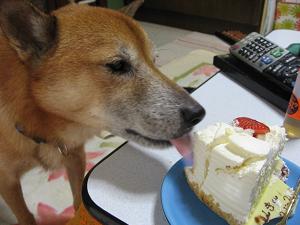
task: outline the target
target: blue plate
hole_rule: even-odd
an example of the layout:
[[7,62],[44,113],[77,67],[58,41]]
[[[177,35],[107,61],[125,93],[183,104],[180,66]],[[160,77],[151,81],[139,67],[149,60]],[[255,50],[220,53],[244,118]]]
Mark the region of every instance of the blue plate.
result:
[[[201,202],[190,188],[186,181],[184,173],[184,163],[182,159],[181,159],[170,169],[164,179],[161,190],[161,196],[163,209],[166,217],[168,221],[171,225],[227,225],[227,222],[209,209],[206,205]],[[284,160],[290,170],[290,174],[287,183],[291,187],[295,187],[298,179],[300,176],[300,167],[291,162],[287,160]],[[300,225],[300,204],[298,204],[295,215],[288,220],[288,225]],[[274,219],[276,220],[271,221],[268,225],[275,225],[278,219]]]

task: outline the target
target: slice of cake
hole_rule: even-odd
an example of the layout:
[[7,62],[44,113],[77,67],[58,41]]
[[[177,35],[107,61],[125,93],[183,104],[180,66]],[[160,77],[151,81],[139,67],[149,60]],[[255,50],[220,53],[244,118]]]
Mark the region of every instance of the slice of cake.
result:
[[279,156],[284,146],[286,140],[284,128],[277,126],[268,127],[256,121],[258,126],[253,129],[242,129],[248,126],[240,123],[249,122],[246,118],[240,118],[235,120],[235,124],[231,125],[223,123],[217,123],[206,128],[194,134],[193,141],[193,155],[194,159],[193,166],[185,169],[187,180],[190,186],[202,202],[203,202],[216,213],[222,217],[231,225],[248,225],[263,224],[274,218],[282,216],[286,212],[286,207],[293,192],[284,182],[286,178],[288,170],[283,161]]

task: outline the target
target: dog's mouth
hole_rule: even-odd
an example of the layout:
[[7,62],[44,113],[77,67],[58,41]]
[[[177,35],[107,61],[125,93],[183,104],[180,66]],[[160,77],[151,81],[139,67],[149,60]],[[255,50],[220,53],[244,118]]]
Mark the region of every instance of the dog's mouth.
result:
[[170,141],[168,140],[158,139],[154,139],[143,135],[134,130],[130,129],[125,129],[126,133],[134,139],[134,141],[135,141],[139,142],[143,144],[145,143],[150,145],[159,146],[164,146],[166,147],[171,145]]
[[189,132],[179,137],[169,140],[158,139],[154,139],[143,135],[134,130],[130,129],[125,129],[125,130],[127,134],[130,138],[131,140],[143,145],[159,147],[168,147],[172,145],[177,149],[177,150],[183,157],[188,164],[186,165],[190,165],[190,162],[192,162],[192,142],[191,133]]
[[178,150],[180,154],[184,155],[188,154],[191,150],[191,140],[190,133],[191,129],[187,130],[189,131],[179,137],[175,137],[170,140],[158,139],[151,138],[143,135],[136,131],[131,129],[125,129],[126,133],[130,136],[132,140],[138,143],[145,145],[163,147],[168,147],[171,145],[175,146],[177,150]]

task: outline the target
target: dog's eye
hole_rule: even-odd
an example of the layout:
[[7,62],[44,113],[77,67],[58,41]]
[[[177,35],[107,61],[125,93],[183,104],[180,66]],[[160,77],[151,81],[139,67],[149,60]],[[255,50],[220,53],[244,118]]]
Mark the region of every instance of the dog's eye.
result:
[[127,61],[123,60],[119,60],[106,64],[106,65],[112,72],[113,73],[122,74],[130,72],[131,68],[131,66]]

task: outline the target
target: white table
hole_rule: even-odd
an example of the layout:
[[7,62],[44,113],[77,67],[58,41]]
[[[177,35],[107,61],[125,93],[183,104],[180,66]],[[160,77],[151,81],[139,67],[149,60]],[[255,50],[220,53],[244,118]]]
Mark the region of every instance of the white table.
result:
[[[105,219],[110,218],[113,216],[130,225],[166,225],[168,224],[163,214],[160,198],[160,189],[164,176],[174,163],[180,159],[180,156],[174,148],[170,148],[165,150],[149,149],[128,143],[123,146],[100,164],[89,174],[83,189],[84,197],[84,201],[89,211],[98,218]],[[266,122],[271,125],[275,124],[279,125],[283,124],[284,114],[259,97],[248,91],[223,75],[219,73],[193,93],[192,95],[206,110],[207,114],[203,121],[195,127],[196,130],[218,121],[231,121],[235,118],[241,116],[245,116]],[[300,140],[289,140],[282,156],[299,165],[300,165]],[[118,224],[122,223],[115,220],[108,224]]]

